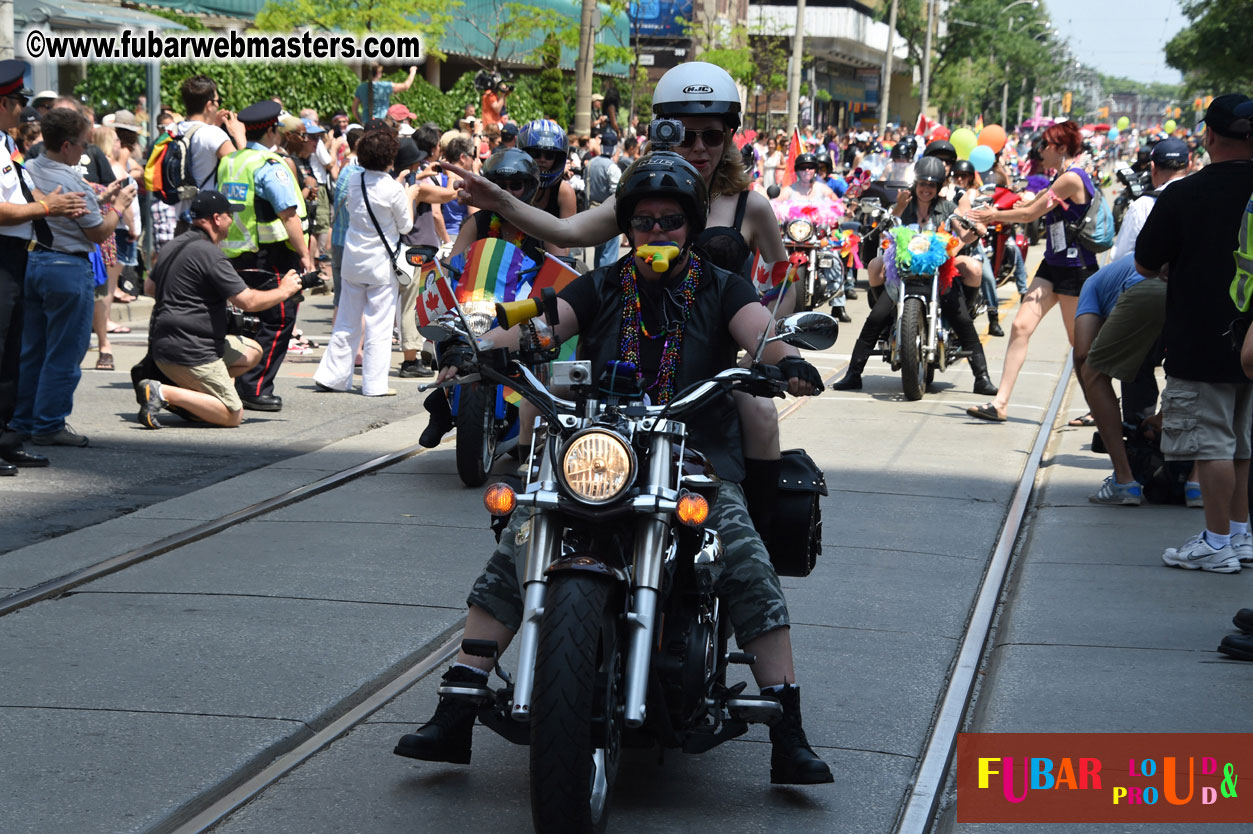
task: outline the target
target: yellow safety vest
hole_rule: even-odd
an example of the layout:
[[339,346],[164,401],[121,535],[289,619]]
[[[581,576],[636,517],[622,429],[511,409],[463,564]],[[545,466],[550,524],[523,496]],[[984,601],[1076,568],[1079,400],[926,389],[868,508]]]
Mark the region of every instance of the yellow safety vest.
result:
[[[247,252],[258,252],[260,245],[284,242],[294,251],[285,226],[272,207],[265,201],[257,202],[256,189],[257,174],[266,166],[273,164],[282,165],[284,172],[290,173],[282,159],[276,154],[247,147],[230,153],[219,162],[217,178],[220,189],[229,202],[243,206],[243,210],[234,214],[227,238],[219,245],[226,255],[233,258]],[[304,229],[307,216],[307,208],[299,188],[293,183],[293,189],[297,199],[296,210]]]

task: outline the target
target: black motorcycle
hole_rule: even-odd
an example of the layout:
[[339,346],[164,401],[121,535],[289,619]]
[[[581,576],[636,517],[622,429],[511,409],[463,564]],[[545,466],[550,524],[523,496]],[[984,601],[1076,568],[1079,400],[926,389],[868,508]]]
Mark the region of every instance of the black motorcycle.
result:
[[[699,419],[713,396],[732,390],[763,396],[780,396],[787,384],[772,366],[734,367],[676,394],[668,405],[647,405],[633,366],[613,361],[596,381],[586,361],[552,363],[552,384],[568,386],[572,401],[554,396],[529,369],[551,343],[551,328],[534,321],[544,309],[549,326],[556,323],[556,299],[528,300],[497,306],[497,319],[505,328],[523,323],[519,351],[478,352],[460,380],[508,385],[536,406],[546,423],[546,439],[534,447],[523,492],[502,483],[490,485],[484,497],[496,527],[525,545],[524,602],[516,677],[500,668],[496,642],[467,640],[461,645],[468,654],[494,658],[501,688],[444,685],[439,694],[475,701],[480,721],[513,743],[530,744],[531,808],[538,834],[603,832],[624,746],[663,746],[698,754],[746,732],[749,723],[772,723],[782,715],[776,699],[744,693],[745,683],[726,685],[728,664],[753,664],[752,655],[728,652],[729,620],[714,587],[724,563],[719,533],[704,526],[720,485],[703,457],[687,447],[685,419]],[[838,325],[823,313],[798,313],[778,323],[776,338],[803,349],[824,350],[834,343]],[[804,494],[803,522],[788,521],[807,536],[812,558],[821,547],[816,491]],[[821,483],[821,472],[803,454],[784,460],[790,479],[803,469],[807,483]],[[530,515],[521,525],[504,526],[515,508]]]

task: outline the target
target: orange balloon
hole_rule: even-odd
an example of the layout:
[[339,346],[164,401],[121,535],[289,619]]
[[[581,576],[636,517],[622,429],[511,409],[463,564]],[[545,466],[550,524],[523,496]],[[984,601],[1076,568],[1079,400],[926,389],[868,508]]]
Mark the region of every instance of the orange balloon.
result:
[[981,130],[978,136],[978,144],[986,146],[992,149],[994,153],[999,153],[1007,142],[1007,134],[1001,125],[993,124],[985,127]]

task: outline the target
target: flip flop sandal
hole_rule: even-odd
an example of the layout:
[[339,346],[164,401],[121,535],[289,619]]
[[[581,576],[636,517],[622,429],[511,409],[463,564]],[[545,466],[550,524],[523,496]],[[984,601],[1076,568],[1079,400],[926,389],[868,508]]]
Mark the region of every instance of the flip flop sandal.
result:
[[135,301],[136,297],[123,292],[114,294],[114,301],[119,303],[128,304]]
[[1068,421],[1068,426],[1073,427],[1092,427],[1096,425],[1095,419],[1090,412],[1082,416]]
[[966,413],[970,416],[985,420],[997,422],[1005,422],[1008,418],[1000,415],[990,402],[981,406],[968,408]]
[[130,327],[123,325],[113,325],[106,330],[110,334],[128,334],[133,331]]
[[95,369],[105,371],[111,371],[115,370],[113,355],[110,353],[101,353],[96,364]]

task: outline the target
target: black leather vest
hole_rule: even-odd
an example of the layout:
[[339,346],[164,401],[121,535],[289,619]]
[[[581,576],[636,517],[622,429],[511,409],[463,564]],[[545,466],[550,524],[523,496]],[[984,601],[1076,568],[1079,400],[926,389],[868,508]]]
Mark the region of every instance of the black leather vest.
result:
[[[722,320],[722,298],[730,282],[744,280],[705,261],[703,279],[695,294],[694,305],[685,327],[675,388],[676,395],[693,383],[705,380],[736,364],[738,347]],[[704,454],[712,463],[717,476],[739,484],[745,477],[741,434],[737,408],[730,393],[722,392],[682,418],[688,429],[688,445]],[[622,292],[619,278],[622,260],[591,272],[590,277],[595,283],[597,296],[600,300],[597,314],[591,322],[580,322],[580,357],[591,361],[593,379],[598,379],[607,362],[619,359],[622,318]]]

